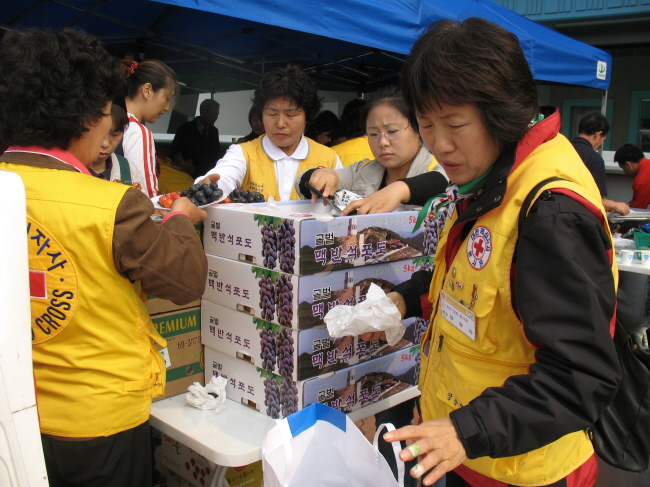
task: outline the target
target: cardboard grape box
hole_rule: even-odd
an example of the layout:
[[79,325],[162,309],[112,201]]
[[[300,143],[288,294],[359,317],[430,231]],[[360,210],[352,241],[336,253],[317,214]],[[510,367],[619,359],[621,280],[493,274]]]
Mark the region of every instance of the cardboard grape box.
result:
[[350,337],[331,338],[325,324],[305,330],[300,331],[267,322],[256,317],[203,300],[201,306],[201,340],[204,345],[224,353],[247,361],[259,368],[265,369],[295,381],[305,379],[337,370],[418,344],[427,323],[411,318],[403,320],[406,331],[403,338],[393,346],[389,346],[385,341],[361,341],[358,336]]
[[423,255],[429,230],[422,226],[416,232],[412,233],[419,211],[411,210],[380,214],[333,217],[320,201],[315,204],[302,200],[270,203],[212,205],[205,208],[208,216],[204,223],[204,248],[206,253],[253,264],[257,266],[298,275],[309,275],[322,272],[414,258]]
[[164,395],[153,400],[159,400],[185,392],[189,386],[195,382],[204,383],[203,346],[201,342],[201,307],[196,307],[173,312],[155,315],[152,320],[156,329],[167,342],[167,348],[171,365],[166,370],[166,383]]
[[169,300],[153,297],[155,296],[146,296],[144,303],[150,316],[154,316],[158,314],[181,310],[191,308],[195,308],[200,305],[200,299],[184,305],[178,305]]
[[300,276],[274,271],[261,267],[208,254],[208,277],[203,299],[213,303],[250,314],[265,321],[301,330],[312,328],[321,324],[324,317],[330,309],[339,304],[353,305],[363,301],[371,284],[376,284],[386,291],[391,291],[396,285],[408,280],[415,271],[425,268],[432,269],[432,257],[425,256],[363,267],[337,270],[316,275]]
[[214,376],[224,376],[228,381],[226,392],[228,398],[241,403],[273,418],[282,418],[314,403],[319,402],[348,413],[391,396],[415,385],[418,377],[420,360],[419,345],[398,351],[330,373],[300,381],[293,381],[258,367],[244,360],[233,357],[205,346],[206,382]]
[[[168,468],[173,475],[167,475],[167,487],[187,487],[191,486],[202,487],[211,485],[216,472],[219,466],[168,435],[161,433],[161,463]],[[249,465],[240,467],[231,467],[226,470],[225,478],[231,487],[262,487],[262,462],[260,460]]]

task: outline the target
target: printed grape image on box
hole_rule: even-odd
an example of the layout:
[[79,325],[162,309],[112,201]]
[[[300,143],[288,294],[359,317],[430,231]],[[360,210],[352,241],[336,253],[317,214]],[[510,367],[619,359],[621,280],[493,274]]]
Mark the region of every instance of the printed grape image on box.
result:
[[250,314],[266,321],[301,330],[308,329],[323,323],[323,318],[329,310],[338,305],[354,305],[364,300],[370,285],[374,283],[387,292],[392,291],[396,285],[408,280],[414,272],[423,269],[432,269],[432,256],[426,256],[356,268],[336,270],[315,275],[297,276],[208,254],[208,277],[203,299],[213,303]]
[[347,413],[361,408],[405,390],[416,385],[419,372],[420,360],[419,345],[411,347],[330,373],[299,381],[294,381],[257,367],[248,362],[207,347],[205,349],[206,371],[206,381],[211,380],[212,376],[224,377],[229,380],[226,392],[229,399],[239,402],[275,419],[287,416],[315,402],[323,403]]
[[303,276],[321,272],[413,258],[427,254],[436,247],[431,242],[437,242],[437,229],[427,224],[412,232],[418,216],[418,211],[412,210],[381,214],[333,217],[321,202],[287,201],[288,202],[213,205],[205,208],[208,216],[204,223],[204,246],[206,253],[250,263],[260,267]]
[[403,320],[406,331],[402,339],[392,346],[384,341],[363,341],[357,336],[331,338],[326,327],[322,325],[300,331],[268,322],[256,317],[203,300],[201,306],[201,340],[204,345],[234,357],[246,360],[257,367],[294,380],[302,380],[337,370],[412,346],[419,343],[422,333],[426,329],[427,321],[413,318]]

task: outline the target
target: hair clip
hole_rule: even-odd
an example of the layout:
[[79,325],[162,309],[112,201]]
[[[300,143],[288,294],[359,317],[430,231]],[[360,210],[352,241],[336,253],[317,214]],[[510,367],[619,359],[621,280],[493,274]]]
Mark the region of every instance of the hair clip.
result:
[[133,74],[136,69],[138,66],[138,61],[137,63],[134,59],[130,65],[129,70],[130,74]]

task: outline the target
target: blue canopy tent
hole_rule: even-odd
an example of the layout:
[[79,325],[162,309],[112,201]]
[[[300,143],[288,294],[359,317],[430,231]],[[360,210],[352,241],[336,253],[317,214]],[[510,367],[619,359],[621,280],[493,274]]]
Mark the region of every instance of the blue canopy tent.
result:
[[461,20],[470,17],[480,17],[493,21],[516,35],[519,39],[535,78],[540,81],[580,85],[607,90],[609,86],[611,57],[608,53],[568,37],[530,20],[490,0],[456,0],[449,2],[434,0],[302,0],[298,7],[287,8],[286,2],[250,0],[155,0],[162,2],[278,26],[407,55],[414,42],[429,24],[440,19]]
[[136,57],[160,59],[173,67],[187,85],[213,92],[253,88],[265,70],[290,61],[298,64],[316,79],[321,89],[365,92],[395,82],[404,58],[417,38],[430,23],[441,18],[460,19],[478,15],[498,23],[518,36],[537,81],[585,86],[607,90],[610,80],[611,57],[607,53],[548,29],[488,0],[455,0],[449,3],[438,0],[306,0],[291,4],[274,0],[112,0],[29,0],[25,2],[5,2],[0,13],[0,29],[23,27],[60,28],[64,26],[75,26],[92,33],[104,41],[114,55],[120,57],[130,50]]

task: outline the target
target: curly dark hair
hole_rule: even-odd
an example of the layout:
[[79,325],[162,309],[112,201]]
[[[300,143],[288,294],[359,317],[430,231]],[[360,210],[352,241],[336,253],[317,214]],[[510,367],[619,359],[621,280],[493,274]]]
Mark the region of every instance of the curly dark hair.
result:
[[11,145],[69,148],[70,142],[94,125],[105,115],[103,111],[107,103],[125,91],[125,76],[118,64],[95,37],[82,31],[67,28],[57,32],[38,30],[20,30],[7,32],[0,43],[0,131],[4,140]]
[[318,95],[316,84],[297,66],[289,64],[285,67],[276,68],[264,74],[261,79],[258,88],[254,91],[252,113],[261,113],[269,101],[278,98],[284,98],[294,101],[305,113],[306,122],[311,124],[322,105],[322,100]]
[[455,105],[471,104],[477,107],[487,131],[496,142],[500,150],[515,145],[525,136],[530,120],[538,114],[537,87],[517,37],[496,24],[481,18],[469,18],[461,22],[444,20],[433,23],[427,32],[417,40],[405,62],[400,75],[402,94],[412,114],[411,119],[415,119],[415,114],[422,114],[438,107],[442,104]]

